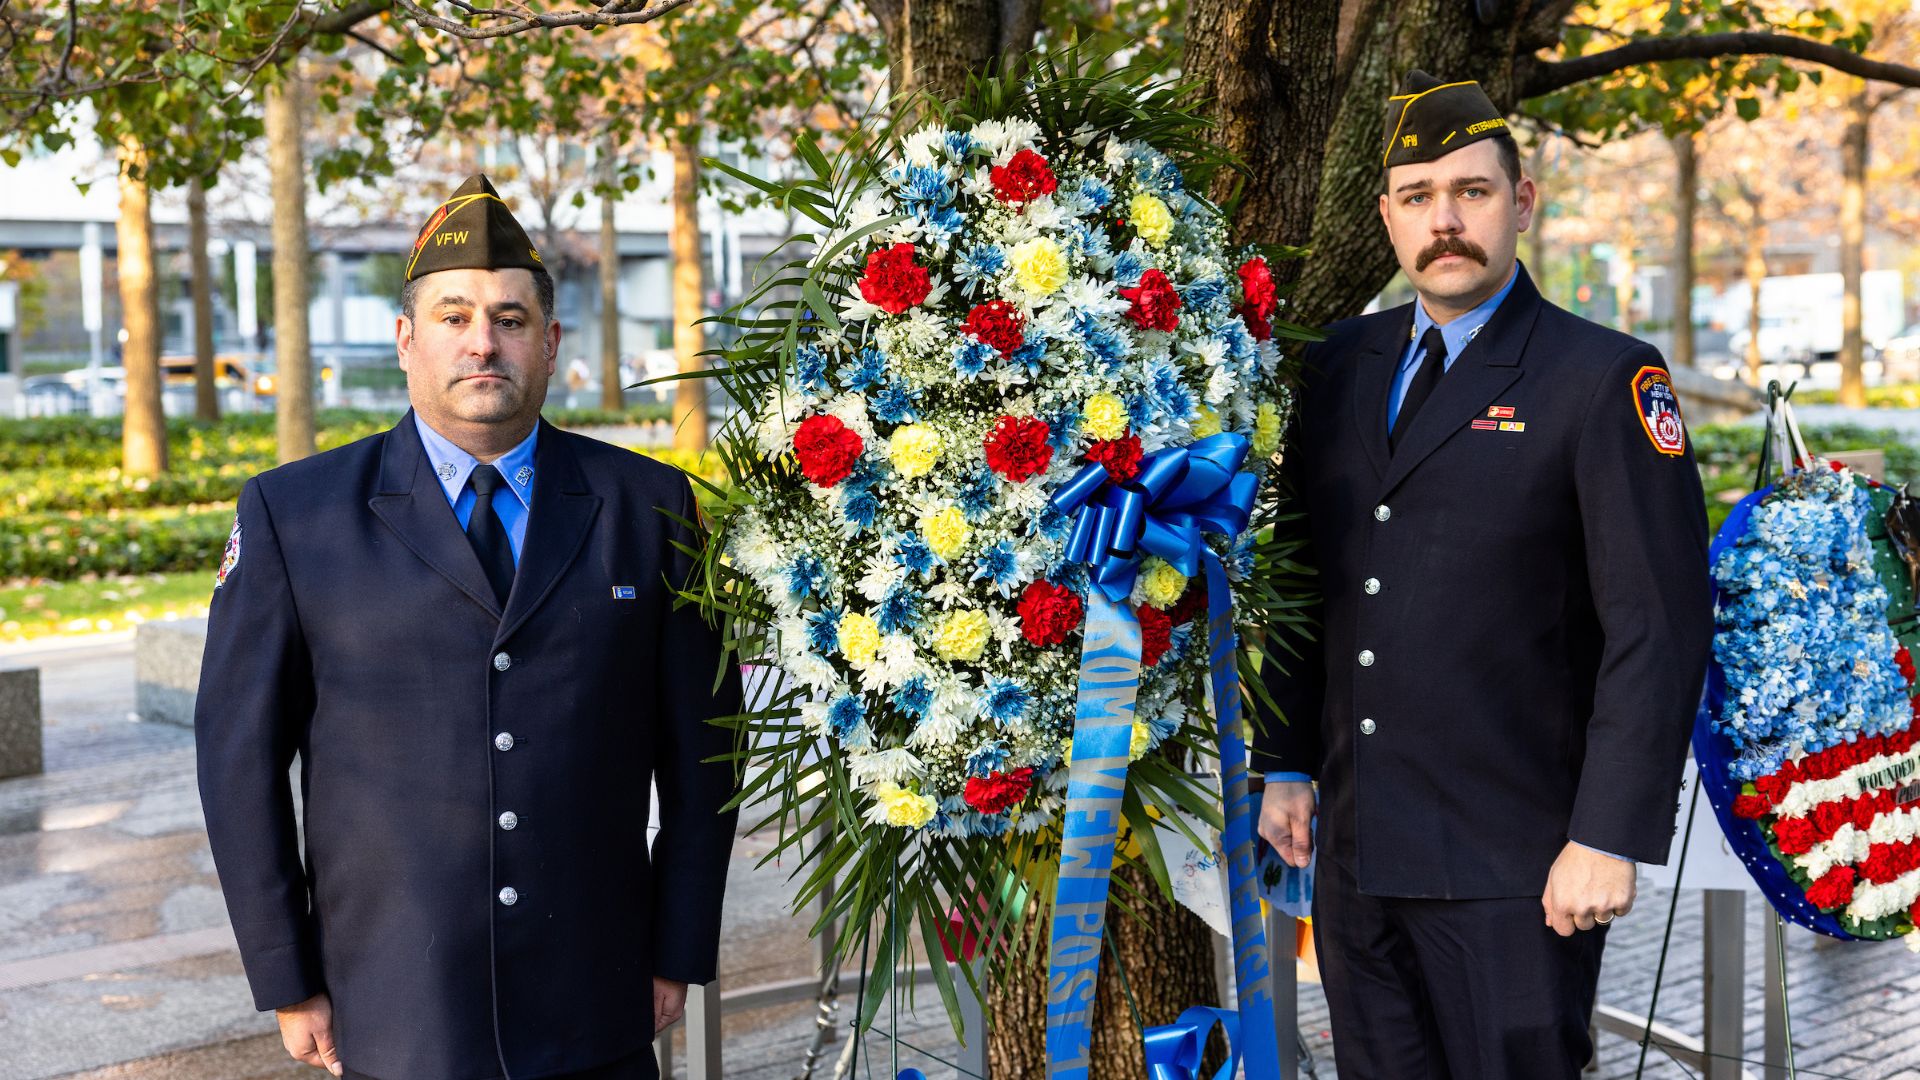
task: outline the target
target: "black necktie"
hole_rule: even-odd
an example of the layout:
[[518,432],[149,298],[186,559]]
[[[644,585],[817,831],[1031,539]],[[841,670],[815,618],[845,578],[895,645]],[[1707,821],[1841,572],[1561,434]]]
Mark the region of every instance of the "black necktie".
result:
[[1389,451],[1393,453],[1411,425],[1412,420],[1439,382],[1446,370],[1446,347],[1440,328],[1432,325],[1422,337],[1419,345],[1425,358],[1420,361],[1407,387],[1394,423],[1389,433]]
[[493,509],[493,494],[507,483],[497,468],[490,464],[478,464],[470,475],[468,484],[476,496],[467,527],[467,536],[486,574],[500,605],[504,609],[515,574],[515,566],[509,538],[501,521]]

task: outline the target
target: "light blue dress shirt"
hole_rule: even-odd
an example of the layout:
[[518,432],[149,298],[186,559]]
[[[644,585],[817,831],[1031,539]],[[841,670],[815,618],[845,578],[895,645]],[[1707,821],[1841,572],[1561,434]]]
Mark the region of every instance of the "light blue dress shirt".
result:
[[[1461,352],[1491,319],[1494,313],[1512,289],[1518,277],[1516,268],[1497,292],[1472,310],[1440,327],[1447,354],[1444,366],[1448,371]],[[1416,302],[1410,343],[1403,354],[1391,386],[1387,416],[1387,426],[1390,433],[1421,355],[1419,344],[1428,329],[1437,325],[1422,303]]]
[[[507,533],[516,567],[520,560],[533,493],[535,449],[539,428],[538,423],[525,439],[493,463],[506,479],[505,490],[513,492],[514,498],[502,498],[497,491],[492,501],[493,509]],[[438,433],[416,413],[416,426],[429,461],[463,532],[467,527],[478,496],[467,486],[468,478],[480,461]]]
[[[1446,349],[1445,366],[1448,371],[1461,352],[1485,326],[1512,289],[1518,277],[1517,264],[1505,283],[1496,293],[1467,313],[1439,327]],[[1416,301],[1409,345],[1403,353],[1391,385],[1386,424],[1390,433],[1420,357],[1420,341],[1428,329],[1438,324],[1427,312],[1423,304]],[[1309,782],[1312,778],[1305,773],[1277,771],[1265,774],[1269,785],[1284,782]],[[1601,853],[1627,861],[1624,857],[1602,851]],[[1600,850],[1581,844],[1591,850]]]

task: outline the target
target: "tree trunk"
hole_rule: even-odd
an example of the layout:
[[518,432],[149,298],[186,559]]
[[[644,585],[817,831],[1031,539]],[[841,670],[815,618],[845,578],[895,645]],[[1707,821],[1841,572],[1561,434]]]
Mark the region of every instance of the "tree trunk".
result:
[[[698,134],[682,130],[674,139],[673,215],[670,232],[674,321],[673,338],[677,372],[700,372],[705,369],[703,332],[698,322],[703,312],[703,272],[698,215],[699,175]],[[685,379],[676,383],[673,414],[675,448],[701,452],[708,446],[707,379]]]
[[1843,183],[1841,192],[1840,257],[1843,289],[1839,400],[1840,404],[1860,408],[1866,405],[1863,371],[1864,349],[1862,330],[1862,283],[1866,221],[1866,177],[1868,160],[1870,112],[1866,82],[1852,78],[1846,105],[1846,119],[1842,140]]
[[286,70],[282,81],[267,88],[265,115],[273,209],[272,256],[275,345],[276,424],[279,462],[286,463],[315,453],[312,368],[308,320],[310,291],[309,260],[302,139],[304,135],[301,79],[296,66]]
[[215,366],[212,297],[213,289],[211,263],[208,253],[209,235],[205,189],[199,182],[191,182],[186,190],[189,226],[189,255],[194,336],[195,419],[205,422],[218,421],[219,408]]
[[1749,294],[1748,341],[1745,353],[1745,367],[1749,384],[1760,389],[1761,343],[1761,302],[1762,286],[1767,270],[1765,258],[1766,228],[1757,211],[1748,222],[1744,272]]
[[[1546,273],[1545,227],[1548,216],[1548,204],[1551,193],[1547,185],[1542,184],[1536,187],[1536,199],[1529,231],[1527,264],[1535,283],[1544,282]],[[1547,159],[1546,151],[1548,135],[1541,134],[1534,141],[1527,168],[1528,174],[1537,179],[1543,175]]]
[[1635,282],[1638,268],[1634,253],[1638,239],[1629,233],[1619,239],[1615,249],[1615,257],[1609,269],[1614,291],[1617,328],[1622,332],[1630,335],[1634,332],[1633,309],[1635,294]]
[[625,407],[620,365],[621,345],[621,323],[619,309],[619,282],[620,272],[617,231],[615,221],[616,198],[612,192],[614,174],[613,159],[616,149],[610,138],[603,146],[605,156],[603,180],[609,190],[602,198],[599,231],[599,261],[602,409],[619,410]]
[[1672,258],[1672,341],[1670,363],[1677,367],[1693,367],[1695,362],[1692,304],[1692,293],[1694,282],[1694,231],[1697,203],[1696,149],[1694,135],[1689,132],[1676,137],[1672,142],[1676,160],[1676,222]]
[[998,62],[1004,71],[1022,69],[1040,22],[1041,0],[867,0],[866,7],[880,24],[888,43],[890,95],[896,103],[921,90],[950,101],[964,93],[970,76],[986,75]]
[[122,354],[126,393],[123,421],[123,471],[131,476],[153,476],[167,469],[167,445],[160,370],[160,322],[153,246],[150,190],[145,177],[146,149],[130,138],[122,141],[119,180],[120,201],[117,234],[117,275],[125,337]]
[[[1215,972],[1214,934],[1197,916],[1160,895],[1158,885],[1143,870],[1122,867],[1115,869],[1113,895],[1128,896],[1129,887],[1149,897],[1152,907],[1140,912],[1145,924],[1109,903],[1105,932],[1113,950],[1102,954],[1093,1021],[1088,1076],[1106,1080],[1147,1080],[1141,1033],[1128,1002],[1128,989],[1147,1027],[1171,1023],[1190,1005],[1221,1003]],[[991,1077],[1046,1077],[1045,1033],[1047,956],[1044,948],[1036,948],[1030,957],[1010,970],[1004,985],[991,988],[992,1020],[988,1046]],[[1212,1048],[1202,1074],[1210,1075],[1225,1058],[1220,1046]],[[1282,1049],[1290,1048],[1291,1040],[1282,1032]],[[1121,960],[1116,971],[1115,952]]]
[[[1313,212],[1322,179],[1317,163],[1325,147],[1336,104],[1335,59],[1339,4],[1251,0],[1228,3],[1195,2],[1190,5],[1184,70],[1200,84],[1202,97],[1211,101],[1219,141],[1248,165],[1247,174],[1223,177],[1213,196],[1224,199],[1235,179],[1246,183],[1236,216],[1235,229],[1238,239],[1303,246],[1313,238]],[[1274,266],[1281,278],[1298,275],[1300,262]]]

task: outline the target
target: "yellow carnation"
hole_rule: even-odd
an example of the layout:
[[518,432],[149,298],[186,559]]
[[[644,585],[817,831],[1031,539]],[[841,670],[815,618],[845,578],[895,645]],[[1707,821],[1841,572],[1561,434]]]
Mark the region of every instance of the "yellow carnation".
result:
[[936,556],[945,561],[951,562],[963,552],[970,538],[971,529],[959,507],[950,505],[921,519],[921,528],[928,546]]
[[1144,563],[1140,575],[1141,593],[1147,604],[1165,611],[1177,602],[1187,585],[1187,577],[1164,560],[1151,555]]
[[1157,247],[1165,244],[1170,237],[1173,225],[1173,217],[1167,205],[1156,196],[1145,192],[1134,195],[1129,204],[1129,220],[1139,236],[1153,246]]
[[885,811],[887,825],[910,828],[919,828],[931,820],[936,813],[936,803],[932,798],[903,788],[891,781],[882,781],[876,788],[875,797]]
[[1136,721],[1132,724],[1129,751],[1129,762],[1137,761],[1144,755],[1150,745],[1151,731],[1148,725],[1143,721]]
[[1279,448],[1281,437],[1281,420],[1279,412],[1275,404],[1271,402],[1263,402],[1258,405],[1251,444],[1254,452],[1261,457],[1271,456]]
[[1211,408],[1204,405],[1200,407],[1189,424],[1195,439],[1204,439],[1220,433],[1222,429],[1219,415]]
[[1060,289],[1068,280],[1068,263],[1065,254],[1053,239],[1038,236],[1015,246],[1009,254],[1015,273],[1015,278],[1020,287],[1029,292],[1040,296],[1050,295]]
[[838,628],[838,646],[843,656],[852,667],[863,670],[874,661],[880,642],[880,635],[876,623],[869,616],[859,613],[848,613],[841,618]]
[[902,478],[918,477],[931,471],[941,454],[943,446],[941,436],[929,426],[918,424],[909,424],[896,429],[888,440],[888,455],[897,473]]
[[1125,434],[1128,424],[1128,415],[1124,403],[1115,394],[1101,393],[1088,398],[1083,410],[1083,429],[1089,438],[1099,440],[1119,439]]
[[936,624],[933,634],[933,649],[944,660],[971,662],[979,660],[992,636],[989,620],[983,610],[963,609],[947,613]]

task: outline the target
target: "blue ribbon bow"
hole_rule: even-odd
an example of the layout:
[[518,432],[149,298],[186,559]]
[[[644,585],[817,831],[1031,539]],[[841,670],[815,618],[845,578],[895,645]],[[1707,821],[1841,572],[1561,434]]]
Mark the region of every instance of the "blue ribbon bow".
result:
[[1224,432],[1183,447],[1166,448],[1145,457],[1136,478],[1116,484],[1102,463],[1090,462],[1049,498],[1052,506],[1074,519],[1064,557],[1089,564],[1092,584],[1116,604],[1130,594],[1144,554],[1157,555],[1189,578],[1200,575],[1204,532],[1235,536],[1245,529],[1252,513],[1257,477],[1239,469],[1251,448],[1245,436]]
[[1187,1009],[1174,1023],[1147,1029],[1145,1033],[1145,1059],[1151,1080],[1200,1080],[1200,1071],[1208,1036],[1217,1024],[1227,1040],[1228,1059],[1210,1080],[1231,1080],[1239,1065],[1239,1017],[1235,1011],[1205,1006],[1195,1006]]

